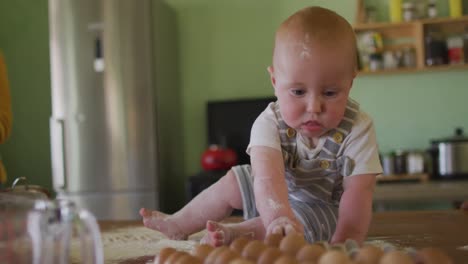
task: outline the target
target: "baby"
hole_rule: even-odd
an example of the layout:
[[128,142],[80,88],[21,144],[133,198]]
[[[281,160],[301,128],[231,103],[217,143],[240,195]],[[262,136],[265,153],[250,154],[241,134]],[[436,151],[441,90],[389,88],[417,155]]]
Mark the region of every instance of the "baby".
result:
[[[228,244],[239,236],[251,236],[256,239],[262,239],[270,233],[287,234],[293,232],[302,233],[309,242],[326,240],[332,243],[340,243],[350,238],[362,244],[367,234],[372,214],[372,198],[376,175],[382,172],[372,119],[359,109],[359,104],[348,97],[356,74],[356,43],[353,29],[346,20],[334,12],[320,7],[307,7],[295,13],[282,23],[276,33],[272,64],[268,69],[277,101],[271,103],[256,120],[252,127],[250,143],[247,150],[251,159],[251,165],[235,166],[216,183],[205,190],[179,211],[172,215],[167,215],[160,212],[141,209],[140,214],[146,227],[160,231],[171,239],[186,239],[188,235],[206,228],[207,232],[202,242],[217,246]],[[235,224],[222,224],[218,222],[230,215],[233,209],[242,209],[246,220]]]

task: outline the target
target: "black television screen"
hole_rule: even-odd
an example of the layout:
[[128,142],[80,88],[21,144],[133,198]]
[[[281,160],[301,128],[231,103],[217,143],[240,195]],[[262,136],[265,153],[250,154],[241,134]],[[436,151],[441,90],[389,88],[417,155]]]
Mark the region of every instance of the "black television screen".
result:
[[207,120],[208,142],[210,144],[217,144],[225,146],[232,149],[237,153],[239,164],[250,164],[250,157],[245,153],[250,140],[250,132],[252,125],[260,113],[264,111],[268,104],[275,101],[276,97],[266,97],[264,98],[217,101],[209,101],[207,104]]

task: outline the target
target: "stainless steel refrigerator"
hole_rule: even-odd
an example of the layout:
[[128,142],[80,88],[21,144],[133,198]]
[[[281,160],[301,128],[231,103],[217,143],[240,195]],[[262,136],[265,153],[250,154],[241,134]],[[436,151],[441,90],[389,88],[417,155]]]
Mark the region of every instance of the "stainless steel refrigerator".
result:
[[65,197],[75,201],[81,206],[89,209],[99,219],[137,219],[139,207],[158,208],[156,120],[152,71],[151,0],[49,0],[50,63],[51,67],[52,113],[50,124],[53,185],[59,197]]

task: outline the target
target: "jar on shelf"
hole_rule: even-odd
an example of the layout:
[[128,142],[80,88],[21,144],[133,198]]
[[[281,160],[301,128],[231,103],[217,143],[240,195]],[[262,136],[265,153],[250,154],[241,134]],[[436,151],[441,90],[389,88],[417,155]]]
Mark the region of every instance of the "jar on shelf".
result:
[[390,21],[396,23],[401,22],[402,18],[402,0],[389,0],[389,13]]
[[402,150],[397,150],[395,153],[395,174],[403,174],[407,173],[407,152]]
[[369,67],[370,71],[377,71],[382,69],[383,68],[382,66],[383,62],[382,55],[379,53],[373,53],[369,55]]
[[411,21],[415,19],[416,17],[416,11],[415,6],[413,2],[405,2],[402,7],[403,9],[403,20],[406,21]]
[[366,12],[366,22],[369,23],[373,23],[377,22],[377,11],[375,7],[373,6],[369,6],[365,8]]
[[382,165],[383,171],[383,175],[390,175],[395,174],[395,154],[394,152],[390,152],[382,155],[381,156]]
[[411,0],[411,1],[414,5],[415,12],[414,19],[423,19],[428,17],[428,0]]
[[403,66],[408,68],[412,68],[416,67],[416,56],[414,48],[410,47],[405,47],[403,50]]
[[430,29],[426,34],[425,39],[425,62],[427,66],[433,66],[440,65],[448,63],[447,49],[447,45],[444,36],[438,30],[434,29]]
[[463,10],[462,5],[462,0],[449,0],[449,11],[450,17],[454,18],[461,17],[462,15]]
[[428,4],[427,13],[427,14],[429,18],[433,18],[437,17],[438,13],[437,5],[436,4],[436,0],[430,0]]
[[462,64],[464,61],[463,48],[464,50],[464,41],[462,36],[460,35],[453,35],[449,37],[448,36],[447,41],[448,57],[450,65],[451,64]]
[[398,66],[398,61],[396,56],[394,52],[390,50],[388,50],[383,53],[383,68],[386,69],[396,69]]
[[407,154],[407,173],[410,174],[417,174],[422,173],[424,172],[425,162],[425,157],[423,152],[418,150],[410,150]]

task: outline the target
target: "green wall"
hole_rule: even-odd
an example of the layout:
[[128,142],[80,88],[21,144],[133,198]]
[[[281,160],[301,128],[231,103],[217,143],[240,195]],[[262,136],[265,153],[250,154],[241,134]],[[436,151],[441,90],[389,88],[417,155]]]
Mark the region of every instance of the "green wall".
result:
[[50,188],[52,183],[51,178],[50,146],[49,133],[49,119],[51,112],[48,29],[48,17],[47,0],[18,0],[12,1],[0,0],[0,47],[3,51],[7,65],[11,89],[13,116],[13,128],[11,137],[5,144],[0,146],[0,152],[3,157],[8,173],[10,184],[13,177],[26,176],[31,184],[38,184]]
[[[184,179],[200,170],[200,155],[206,147],[205,103],[210,100],[271,96],[273,94],[266,69],[270,62],[274,31],[279,23],[296,10],[307,5],[319,5],[331,8],[352,22],[355,14],[355,1],[332,0],[312,1],[262,0],[155,0],[155,47],[156,83],[161,89],[156,92],[159,128],[162,209],[172,212],[184,203]],[[26,176],[34,183],[51,187],[51,179],[49,138],[50,94],[47,12],[47,0],[0,0],[0,46],[4,51],[9,70],[13,100],[14,122],[13,134],[10,141],[0,147],[11,177]],[[465,100],[468,96],[468,73],[461,71],[367,76],[361,76],[356,79],[352,94],[374,118],[380,147],[383,152],[398,148],[428,148],[430,139],[450,135],[456,126],[468,127],[468,111]]]
[[[308,5],[320,5],[334,10],[353,23],[355,12],[355,1],[330,0],[324,1],[295,1],[277,0],[273,1],[223,0],[212,1],[206,0],[173,0],[168,2],[176,9],[180,31],[181,75],[182,84],[185,142],[184,148],[186,177],[200,171],[199,158],[206,146],[205,102],[211,100],[265,96],[273,95],[266,70],[271,58],[273,34],[277,25],[294,11]],[[360,76],[355,80],[352,95],[374,119],[381,151],[385,152],[400,148],[409,149],[425,149],[429,147],[430,139],[448,136],[452,134],[455,127],[460,126],[468,129],[468,112],[466,100],[468,96],[468,75],[464,69],[459,71],[366,76]],[[441,12],[445,12],[446,6],[441,5]],[[378,5],[385,7],[382,1]]]

